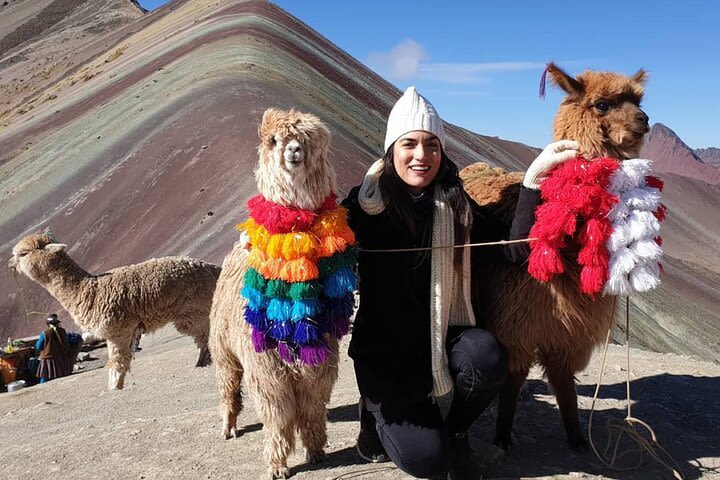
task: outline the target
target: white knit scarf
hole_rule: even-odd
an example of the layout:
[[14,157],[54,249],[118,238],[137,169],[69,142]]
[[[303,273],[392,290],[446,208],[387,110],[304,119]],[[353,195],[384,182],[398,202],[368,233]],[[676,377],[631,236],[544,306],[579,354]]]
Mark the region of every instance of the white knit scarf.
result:
[[[475,326],[476,322],[473,313],[470,294],[470,248],[463,247],[462,271],[458,272],[453,266],[454,248],[436,248],[454,245],[454,220],[453,213],[442,190],[436,187],[433,200],[434,204],[431,263],[431,296],[430,309],[431,359],[433,382],[433,395],[437,397],[449,393],[453,388],[453,381],[448,368],[448,361],[445,347],[448,325]],[[379,186],[379,179],[383,169],[383,160],[381,159],[373,164],[366,174],[359,192],[358,200],[362,209],[370,215],[377,215],[385,209],[386,205],[381,196]]]

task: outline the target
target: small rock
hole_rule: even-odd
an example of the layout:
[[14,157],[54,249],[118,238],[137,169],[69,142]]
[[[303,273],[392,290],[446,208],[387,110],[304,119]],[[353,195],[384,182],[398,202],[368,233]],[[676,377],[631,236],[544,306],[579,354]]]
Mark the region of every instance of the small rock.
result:
[[90,358],[90,353],[88,352],[80,352],[77,357],[77,361],[80,362],[88,361]]
[[625,370],[625,368],[621,365],[616,364],[616,365],[613,366],[613,369],[617,372],[624,372]]

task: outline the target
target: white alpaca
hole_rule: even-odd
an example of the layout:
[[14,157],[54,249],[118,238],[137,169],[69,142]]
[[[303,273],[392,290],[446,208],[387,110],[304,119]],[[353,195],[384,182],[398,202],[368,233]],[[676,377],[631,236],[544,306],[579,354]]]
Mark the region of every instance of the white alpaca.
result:
[[200,350],[197,366],[205,366],[211,362],[207,345],[209,332],[209,314],[214,290],[221,267],[190,258],[168,257],[154,259],[135,265],[120,267],[99,275],[91,275],[71,259],[65,251],[67,245],[55,243],[49,235],[29,235],[15,245],[9,266],[43,286],[70,314],[77,325],[84,331],[107,340],[108,347],[109,389],[121,389],[132,358],[131,343],[136,329],[140,328],[145,332],[151,332],[171,322],[179,332],[191,336]]
[[[241,387],[243,378],[256,400],[265,435],[265,456],[272,478],[287,478],[290,473],[287,460],[295,445],[295,435],[300,434],[308,462],[318,462],[325,458],[327,404],[338,373],[338,338],[345,332],[339,330],[322,334],[328,347],[326,360],[311,365],[304,361],[303,347],[298,349],[296,358],[289,358],[280,351],[284,341],[278,340],[277,347],[259,347],[256,343],[257,326],[251,328],[245,308],[253,306],[241,293],[247,285],[246,276],[251,268],[260,270],[247,248],[262,243],[261,239],[250,234],[236,244],[225,260],[214,298],[211,315],[210,347],[216,367],[223,419],[223,437],[228,438],[239,435],[236,426],[237,416],[244,406]],[[270,109],[265,112],[260,130],[259,162],[256,174],[258,189],[265,200],[301,212],[320,212],[324,203],[335,191],[335,173],[327,159],[331,133],[317,117],[293,110],[287,111]],[[296,246],[293,242],[304,236],[305,227],[291,233],[268,236],[268,251],[280,247],[289,251]],[[345,211],[338,208],[330,211],[345,219]],[[315,242],[323,235],[313,230]],[[327,224],[319,219],[312,227]],[[323,286],[324,296],[331,290]],[[353,304],[351,298],[349,308],[351,313]],[[279,238],[284,238],[283,242],[275,242]],[[305,322],[303,317],[297,324]]]

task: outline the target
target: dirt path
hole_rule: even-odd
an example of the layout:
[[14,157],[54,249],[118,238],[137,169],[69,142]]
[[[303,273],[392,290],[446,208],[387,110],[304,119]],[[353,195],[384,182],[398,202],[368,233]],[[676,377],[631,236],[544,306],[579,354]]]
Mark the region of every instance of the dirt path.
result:
[[[221,423],[213,368],[192,369],[196,354],[190,340],[169,329],[143,339],[143,351],[137,354],[125,391],[111,392],[106,391],[105,349],[94,350],[82,373],[0,396],[0,462],[3,478],[24,479],[232,479],[269,478],[262,457],[262,432],[252,402],[248,402],[237,423],[244,428],[241,438],[225,441],[220,438]],[[686,479],[720,479],[720,366],[686,357],[633,351],[631,368],[633,415],[649,423],[680,465]],[[485,478],[563,478],[672,479],[672,474],[648,460],[639,469],[625,473],[604,469],[592,454],[575,454],[566,447],[557,410],[537,370],[533,371],[522,396],[515,428],[517,447],[488,470]],[[365,465],[355,452],[357,390],[345,342],[340,367],[340,377],[329,406],[329,460],[319,466],[307,466],[298,452],[290,459],[294,479],[399,479],[408,477],[387,465]],[[594,428],[601,432],[608,417],[622,419],[625,411],[624,349],[613,345],[610,352]],[[586,424],[600,360],[596,355],[588,371],[578,375],[581,415]],[[488,443],[493,427],[493,411],[486,413],[472,430],[475,447],[494,453]]]

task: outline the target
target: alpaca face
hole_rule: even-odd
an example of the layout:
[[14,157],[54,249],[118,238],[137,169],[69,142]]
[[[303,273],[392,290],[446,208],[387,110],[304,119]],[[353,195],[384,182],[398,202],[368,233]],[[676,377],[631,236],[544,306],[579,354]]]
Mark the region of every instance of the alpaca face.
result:
[[314,210],[320,206],[328,195],[335,191],[335,173],[327,159],[330,140],[330,134],[326,126],[315,116],[293,110],[286,111],[273,109],[268,109],[264,114],[259,132],[261,143],[258,148],[259,162],[255,173],[259,191],[267,199],[282,205]]
[[19,242],[14,246],[8,266],[12,269],[20,272],[32,279],[39,282],[46,278],[48,272],[61,256],[66,256],[65,251],[67,245],[55,243],[49,235],[30,235]]
[[568,93],[561,105],[555,119],[554,139],[571,139],[580,142],[580,153],[587,158],[608,157],[625,159],[637,157],[642,144],[644,134],[649,130],[648,117],[640,107],[644,91],[643,86],[647,76],[642,69],[630,77],[614,73],[587,71],[576,78],[571,77],[551,63],[547,70],[554,82]]

